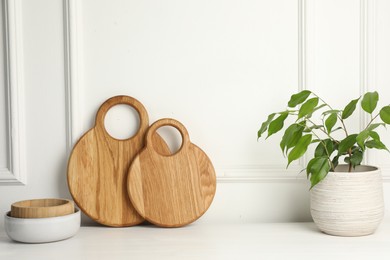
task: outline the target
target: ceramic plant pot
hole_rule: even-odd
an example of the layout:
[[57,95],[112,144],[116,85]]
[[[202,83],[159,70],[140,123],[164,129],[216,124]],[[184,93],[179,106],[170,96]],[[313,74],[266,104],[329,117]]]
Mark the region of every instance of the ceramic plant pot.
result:
[[348,165],[341,165],[337,167],[335,172],[329,172],[325,179],[312,188],[310,196],[311,212],[314,221],[319,229],[325,233],[332,235],[343,236],[361,236],[373,234],[383,219],[384,211],[383,186],[381,172],[377,167],[369,166],[357,166],[353,172],[348,172]]

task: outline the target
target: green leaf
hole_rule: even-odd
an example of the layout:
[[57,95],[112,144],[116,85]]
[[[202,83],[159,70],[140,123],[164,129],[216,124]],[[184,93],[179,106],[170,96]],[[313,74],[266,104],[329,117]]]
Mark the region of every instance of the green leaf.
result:
[[310,166],[309,170],[311,174],[310,180],[311,182],[311,189],[317,184],[324,179],[330,170],[331,169],[328,158],[326,157],[317,157],[313,159],[314,161]]
[[352,155],[350,159],[350,162],[354,168],[359,165],[360,165],[363,159],[363,154],[362,152],[358,150],[359,151],[355,151]]
[[382,126],[386,127],[386,124],[382,123],[374,123],[376,124],[372,124],[366,129],[370,131],[371,131],[377,128],[377,127]]
[[381,141],[377,140],[370,140],[365,143],[365,146],[372,149],[373,148],[377,149],[381,149],[389,151],[388,149]]
[[336,110],[332,109],[334,110],[328,110],[323,112],[322,115],[327,116],[325,115],[332,114],[336,113],[336,114],[340,112],[342,110]]
[[350,164],[350,157],[346,157],[345,156],[344,161],[346,164]]
[[301,137],[296,145],[290,152],[288,155],[288,163],[287,168],[291,162],[298,159],[306,152],[308,147],[310,144],[312,139],[312,135],[310,134],[309,134]]
[[315,157],[321,157],[325,156],[328,157],[332,154],[334,150],[334,146],[332,140],[328,139],[326,139],[319,143],[315,150]]
[[336,131],[344,129],[342,127],[338,127],[334,129],[329,133],[337,132]]
[[380,111],[380,117],[384,123],[389,124],[390,124],[390,106],[387,106],[383,107]]
[[334,158],[332,160],[333,167],[336,168],[338,166],[339,162],[339,156],[338,155],[334,156]]
[[312,158],[307,165],[306,170],[307,178],[309,178],[311,172],[311,168],[314,163],[315,163],[318,158]]
[[351,101],[344,109],[342,113],[342,119],[345,119],[352,115],[352,114],[356,108],[357,103],[360,98],[359,96],[359,98]]
[[304,130],[304,126],[297,124],[293,124],[287,128],[281,141],[280,146],[282,150],[283,154],[284,152],[284,150],[287,149],[286,152],[292,147],[293,147],[297,144],[299,140],[302,136],[303,130]]
[[314,109],[318,104],[319,100],[320,99],[316,97],[308,100],[303,104],[299,110],[298,115],[298,119],[303,117],[307,115],[312,113]]
[[270,123],[268,129],[268,135],[266,139],[272,135],[276,133],[282,129],[284,125],[284,122],[288,115],[288,112],[282,112],[281,115],[271,122]]
[[273,119],[275,115],[275,113],[271,113],[273,114],[270,114],[265,122],[263,122],[258,132],[258,139],[260,138],[263,133],[267,130],[268,126]]
[[338,155],[341,155],[348,151],[356,142],[356,137],[359,135],[355,134],[353,134],[348,136],[339,143],[338,150]]
[[365,149],[364,143],[367,138],[368,138],[370,131],[368,130],[363,130],[362,132],[357,135],[356,140],[357,143],[362,150],[366,150]]
[[380,137],[378,133],[374,131],[370,131],[369,134],[369,135],[372,139],[380,141]]
[[298,105],[299,104],[303,103],[308,97],[311,93],[311,91],[305,90],[304,90],[300,92],[291,96],[289,103],[288,101],[288,106],[290,107],[294,107]]
[[376,91],[374,92],[367,92],[363,97],[361,104],[363,110],[370,114],[374,111],[377,105],[378,99],[379,101],[379,96],[377,92]]
[[336,124],[337,120],[337,115],[336,113],[332,113],[332,115],[331,113],[327,119],[326,118],[325,125],[328,133],[330,133],[335,124]]
[[301,120],[301,121],[296,124],[298,124],[304,127],[306,127],[307,123],[307,121],[305,120]]
[[322,104],[318,106],[314,108],[314,109],[311,114],[312,114],[316,111],[328,105],[325,104]]
[[380,141],[380,138],[378,134],[374,131],[372,130],[374,129],[381,125],[385,125],[381,123],[379,124],[373,124],[369,126],[365,131],[364,129],[361,133],[360,132],[356,138],[356,141],[360,148],[364,151],[366,147],[365,146],[365,142],[369,136],[373,138],[375,140]]
[[314,129],[318,129],[323,128],[323,125],[314,125],[310,127],[306,127],[303,132],[308,132],[306,133],[310,132]]

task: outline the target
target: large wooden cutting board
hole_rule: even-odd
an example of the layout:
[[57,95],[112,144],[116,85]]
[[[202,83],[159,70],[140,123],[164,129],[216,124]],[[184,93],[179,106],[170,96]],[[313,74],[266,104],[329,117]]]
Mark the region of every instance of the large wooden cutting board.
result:
[[[198,147],[191,143],[186,128],[179,122],[172,119],[161,119],[153,124],[149,129],[146,138],[146,146],[142,151],[134,160],[129,170],[129,174],[127,184],[129,196],[135,208],[140,215],[153,224],[164,227],[179,227],[190,223],[196,220],[206,212],[210,205],[214,197],[216,189],[216,178],[214,169],[210,160],[204,152]],[[168,156],[158,152],[157,144],[152,137],[158,128],[163,126],[172,126],[180,131],[182,138],[182,144],[179,150],[174,154]]]
[[[87,215],[94,220],[104,225],[117,227],[137,225],[145,220],[136,212],[129,199],[127,191],[126,183],[129,166],[136,155],[144,146],[144,138],[149,125],[148,115],[145,108],[140,102],[133,98],[128,96],[117,96],[109,99],[101,105],[96,116],[95,126],[83,135],[74,147],[69,159],[67,179],[70,192],[77,206]],[[117,140],[109,135],[104,126],[104,119],[107,112],[111,107],[118,104],[126,104],[133,107],[139,114],[140,124],[138,132],[131,138],[124,140]],[[157,150],[164,154],[169,154],[169,149],[161,137],[154,133],[153,141]]]

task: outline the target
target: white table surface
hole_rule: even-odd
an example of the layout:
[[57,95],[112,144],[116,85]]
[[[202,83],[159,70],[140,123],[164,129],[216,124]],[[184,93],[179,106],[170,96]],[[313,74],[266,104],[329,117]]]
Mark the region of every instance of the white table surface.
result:
[[322,259],[365,260],[373,260],[390,259],[390,225],[389,221],[384,221],[374,235],[363,237],[338,237],[326,235],[318,231],[314,223],[294,223],[222,224],[212,225],[201,221],[182,228],[166,229],[147,225],[127,228],[84,227],[72,238],[62,241],[44,244],[24,244],[11,241],[2,229],[0,233],[0,260],[25,259],[163,259],[262,259],[266,260],[281,259],[318,260]]

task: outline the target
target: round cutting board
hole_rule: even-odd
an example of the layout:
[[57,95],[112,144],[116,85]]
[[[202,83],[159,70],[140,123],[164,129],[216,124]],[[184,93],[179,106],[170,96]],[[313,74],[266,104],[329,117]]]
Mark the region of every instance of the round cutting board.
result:
[[[191,143],[186,128],[179,122],[172,119],[161,119],[153,124],[149,129],[146,136],[146,146],[133,161],[130,167],[127,185],[129,196],[131,201],[138,213],[148,221],[156,225],[164,227],[179,227],[190,223],[196,220],[205,213],[211,204],[215,194],[216,188],[216,178],[214,169],[210,160],[204,152],[198,147]],[[163,126],[172,126],[180,131],[182,138],[182,144],[179,150],[175,154],[169,155],[165,155],[159,152],[157,148],[157,144],[152,137],[158,128]]]
[[[143,147],[145,134],[149,126],[149,122],[148,115],[143,105],[137,100],[128,96],[116,96],[109,99],[101,105],[96,115],[95,126],[83,135],[74,147],[69,159],[67,177],[69,190],[77,206],[87,215],[94,220],[102,224],[116,227],[137,225],[145,220],[135,211],[128,197],[126,183],[129,166],[136,155]],[[107,112],[111,107],[119,104],[126,104],[132,107],[138,112],[140,121],[138,131],[134,136],[124,140],[119,140],[111,137],[104,127],[104,119]],[[169,154],[169,148],[161,137],[154,133],[152,138],[156,148],[163,154]]]

